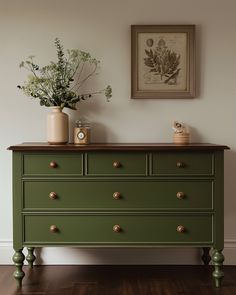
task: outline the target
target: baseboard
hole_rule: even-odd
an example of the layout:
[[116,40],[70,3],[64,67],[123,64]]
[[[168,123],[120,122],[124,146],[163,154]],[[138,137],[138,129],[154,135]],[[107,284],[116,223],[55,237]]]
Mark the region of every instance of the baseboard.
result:
[[13,245],[11,241],[0,241],[0,265],[8,264],[12,264],[12,257],[14,252],[13,251]]
[[224,264],[227,265],[236,265],[236,239],[227,239],[229,240],[225,240],[224,245],[224,252],[225,260]]
[[[137,265],[148,264],[153,265],[164,264],[197,265],[202,264],[201,259],[201,251],[196,248],[174,248],[170,247],[166,248],[136,249],[81,249],[74,247],[69,248],[59,247],[49,247],[36,249],[37,264],[51,265],[64,265],[68,264],[85,265],[112,265]],[[12,257],[14,253],[11,241],[0,241],[0,265],[12,264]],[[224,257],[225,255],[225,265],[236,265],[236,240],[225,240]],[[25,249],[24,252],[26,254]]]

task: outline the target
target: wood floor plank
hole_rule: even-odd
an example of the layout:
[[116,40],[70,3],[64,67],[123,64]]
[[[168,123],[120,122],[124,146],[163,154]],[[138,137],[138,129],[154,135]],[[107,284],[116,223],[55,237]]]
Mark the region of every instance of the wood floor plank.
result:
[[23,281],[23,285],[21,290],[17,289],[12,275],[15,269],[14,266],[0,266],[0,294],[3,295],[236,295],[236,266],[224,266],[225,276],[222,287],[219,289],[214,288],[212,277],[212,266],[37,266],[32,270],[26,266],[24,269],[26,275]]

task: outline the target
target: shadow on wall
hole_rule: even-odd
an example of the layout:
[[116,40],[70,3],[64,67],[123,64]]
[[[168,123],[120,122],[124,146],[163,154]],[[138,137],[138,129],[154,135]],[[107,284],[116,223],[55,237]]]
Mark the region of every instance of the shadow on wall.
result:
[[59,247],[55,248],[51,248],[36,249],[35,252],[37,257],[36,262],[37,265],[43,265],[47,260],[47,264],[54,264],[58,264],[99,265],[138,265],[173,264],[191,264],[196,265],[203,264],[201,258],[203,253],[201,248],[164,248],[134,249],[136,248],[128,249],[105,248],[101,249],[83,249],[74,247],[68,248]]
[[111,142],[116,142],[117,140],[117,136],[108,127],[108,125],[105,125],[99,122],[93,121],[95,120],[90,120],[89,116],[80,116],[78,112],[74,112],[70,114],[69,119],[70,132],[69,133],[69,142],[73,143],[74,139],[74,128],[76,125],[76,120],[80,120],[91,123],[90,124],[91,129],[90,131],[91,137],[90,141],[95,143],[98,142],[102,143]]
[[196,128],[189,125],[188,124],[188,128],[190,133],[190,142],[194,143],[198,143],[197,142],[199,143],[202,142],[202,137],[198,130],[197,128],[196,130]]
[[91,125],[91,142],[99,142],[103,143],[110,142],[115,142],[117,141],[117,137],[116,136],[107,126],[107,125],[102,124],[99,122],[93,122]]
[[43,263],[42,254],[41,256],[42,250],[42,248],[35,248],[35,253],[36,259],[35,263],[38,265],[42,265]]
[[[232,195],[232,192],[236,192],[236,183],[235,179],[236,171],[236,151],[234,150],[227,150],[225,153],[225,161],[224,165],[225,177],[225,183],[224,187],[225,193],[225,218],[235,218],[236,212],[236,200],[235,195]],[[235,229],[233,228],[231,229],[226,229],[228,230],[235,233]]]

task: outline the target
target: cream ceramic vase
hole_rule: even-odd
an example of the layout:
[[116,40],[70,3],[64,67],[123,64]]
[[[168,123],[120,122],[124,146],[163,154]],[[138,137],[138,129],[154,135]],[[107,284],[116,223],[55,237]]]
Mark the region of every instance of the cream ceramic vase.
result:
[[68,124],[68,115],[61,111],[63,110],[58,106],[54,106],[56,107],[50,107],[51,111],[47,116],[47,140],[49,144],[64,144],[68,142]]

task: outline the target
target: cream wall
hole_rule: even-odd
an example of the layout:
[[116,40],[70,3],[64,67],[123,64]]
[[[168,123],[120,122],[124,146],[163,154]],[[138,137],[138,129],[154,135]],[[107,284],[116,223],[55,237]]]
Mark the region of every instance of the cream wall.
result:
[[[122,142],[171,142],[172,133],[171,126],[174,119],[184,121],[191,127],[192,141],[217,143],[229,145],[232,151],[226,152],[225,169],[225,242],[226,264],[236,263],[236,200],[235,196],[236,186],[235,176],[236,166],[236,137],[235,133],[236,87],[236,39],[235,34],[236,20],[235,16],[236,4],[235,0],[138,0],[60,0],[39,1],[31,0],[0,0],[0,83],[1,87],[0,128],[1,141],[0,160],[1,193],[0,198],[0,263],[11,263],[12,228],[11,175],[11,153],[5,149],[10,145],[28,141],[46,141],[46,115],[48,110],[39,106],[37,101],[30,100],[17,90],[16,85],[24,80],[26,73],[18,68],[19,62],[25,57],[34,53],[40,63],[45,63],[55,58],[54,38],[59,37],[67,48],[78,48],[90,51],[94,56],[101,60],[101,73],[94,82],[95,87],[100,88],[107,84],[112,84],[114,95],[112,100],[109,104],[101,97],[79,105],[79,112],[69,112],[73,120],[79,116],[86,116],[93,124],[93,141]],[[130,24],[197,24],[197,72],[199,95],[196,99],[174,100],[130,100]],[[181,250],[135,250],[108,250],[46,249],[41,252],[44,263],[199,263],[199,252],[193,249]]]

